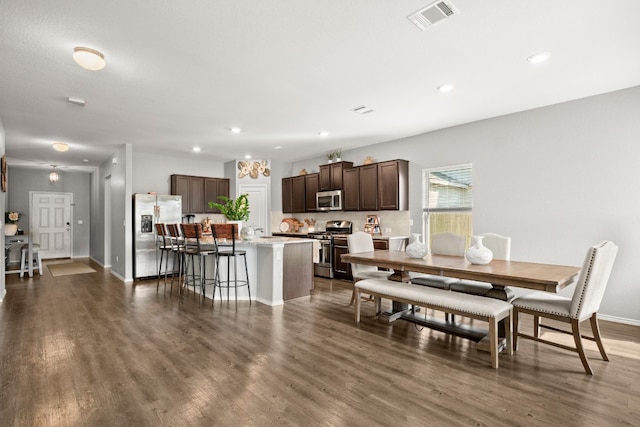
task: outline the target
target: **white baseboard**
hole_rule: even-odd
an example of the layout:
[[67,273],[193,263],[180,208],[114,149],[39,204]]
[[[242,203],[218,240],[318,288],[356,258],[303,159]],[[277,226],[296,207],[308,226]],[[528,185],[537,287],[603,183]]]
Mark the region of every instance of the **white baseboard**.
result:
[[636,326],[640,326],[640,320],[623,318],[619,317],[606,315],[598,314],[598,319],[617,323],[621,323]]
[[107,268],[111,266],[109,265],[105,265],[101,262],[100,261],[93,257],[89,256],[90,261],[91,260],[102,267],[103,268]]

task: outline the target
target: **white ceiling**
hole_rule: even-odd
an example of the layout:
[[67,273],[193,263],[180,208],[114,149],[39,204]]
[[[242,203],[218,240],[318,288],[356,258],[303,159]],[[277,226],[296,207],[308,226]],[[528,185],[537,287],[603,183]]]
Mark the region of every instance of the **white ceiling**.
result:
[[[197,156],[225,161],[246,156],[293,161],[323,154],[338,148],[349,149],[533,108],[640,85],[640,0],[536,0],[452,0],[461,13],[421,31],[406,18],[431,0],[275,0],[191,1],[149,0],[18,1],[0,0],[0,116],[6,132],[6,154],[10,164],[96,166],[111,153],[115,144],[130,143],[139,151],[164,153],[178,157],[190,156],[193,145],[203,148]],[[94,73],[80,68],[71,57],[74,46],[87,46],[104,52],[107,67]],[[541,50],[553,54],[544,64],[528,64],[526,57]],[[54,140],[66,141],[72,148],[65,154],[50,149]],[[67,96],[86,99],[85,108],[67,104]],[[364,104],[376,112],[361,116],[350,110]],[[454,83],[455,90],[445,94],[435,89],[445,83]],[[239,135],[228,132],[234,125],[244,129]],[[330,132],[328,137],[317,136],[320,131]]]

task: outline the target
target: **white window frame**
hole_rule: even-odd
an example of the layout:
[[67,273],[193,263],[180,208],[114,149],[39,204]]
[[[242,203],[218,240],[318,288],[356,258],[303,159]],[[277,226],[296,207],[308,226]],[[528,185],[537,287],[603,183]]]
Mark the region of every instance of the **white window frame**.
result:
[[465,163],[461,164],[425,169],[422,170],[422,207],[423,211],[422,216],[422,229],[423,241],[427,246],[430,253],[430,229],[429,216],[431,212],[444,212],[448,211],[453,212],[473,211],[473,194],[471,191],[471,201],[469,206],[452,207],[442,208],[429,208],[429,202],[430,198],[429,189],[429,177],[431,173],[465,169],[469,169],[471,173],[471,187],[473,187],[473,167],[472,163]]

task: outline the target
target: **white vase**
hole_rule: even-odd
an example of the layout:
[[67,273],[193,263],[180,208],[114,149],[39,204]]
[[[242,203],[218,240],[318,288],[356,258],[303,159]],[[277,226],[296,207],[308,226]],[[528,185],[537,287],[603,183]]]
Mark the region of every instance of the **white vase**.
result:
[[13,223],[6,223],[4,227],[4,234],[7,236],[12,236],[16,235],[18,227],[18,225]]
[[465,257],[471,264],[475,264],[482,265],[487,264],[491,262],[493,258],[493,254],[491,250],[483,245],[482,241],[485,236],[472,236],[472,243],[465,253]]
[[240,236],[240,232],[242,228],[243,221],[239,220],[227,220],[226,223],[229,224],[236,224],[236,238],[239,238]]
[[412,240],[410,244],[406,247],[405,251],[408,256],[412,258],[423,258],[427,254],[427,250],[425,245],[420,241],[421,234],[417,233],[412,233]]

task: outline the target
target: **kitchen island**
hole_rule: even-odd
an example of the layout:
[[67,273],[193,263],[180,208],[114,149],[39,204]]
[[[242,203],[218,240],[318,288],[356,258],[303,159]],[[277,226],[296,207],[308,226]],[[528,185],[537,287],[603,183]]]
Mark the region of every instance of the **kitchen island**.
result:
[[[236,240],[236,250],[246,251],[250,286],[252,299],[264,304],[273,306],[282,304],[287,300],[309,296],[313,285],[313,239],[263,236],[248,240]],[[238,300],[249,300],[246,287],[239,287],[238,292]],[[207,282],[214,277],[215,272],[213,267],[207,269]],[[222,279],[226,279],[226,268],[222,262],[220,274]],[[238,268],[239,279],[244,277],[243,267],[239,263]],[[207,297],[211,297],[212,286],[208,285],[206,291]],[[227,300],[226,289],[222,288],[223,299]],[[234,300],[234,291],[232,287],[229,299]],[[207,260],[207,265],[213,265],[213,262]],[[216,291],[216,302],[220,297]]]

